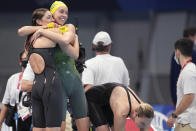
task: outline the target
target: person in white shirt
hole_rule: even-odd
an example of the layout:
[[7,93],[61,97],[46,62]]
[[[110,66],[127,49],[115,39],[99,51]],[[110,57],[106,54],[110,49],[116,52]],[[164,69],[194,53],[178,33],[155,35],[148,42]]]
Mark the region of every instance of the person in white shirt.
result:
[[23,73],[23,75],[21,83],[21,87],[22,91],[29,92],[33,91],[32,90],[33,83],[35,76],[35,75],[31,67],[29,62],[28,62],[26,67]]
[[84,70],[82,74],[82,81],[85,87],[85,91],[86,91],[92,87],[98,85],[110,82],[114,82],[122,84],[126,86],[130,85],[129,84],[129,74],[127,69],[122,59],[119,57],[112,56],[110,53],[112,40],[111,40],[110,36],[107,32],[101,31],[95,35],[95,36],[92,43],[92,49],[96,52],[96,56],[95,57],[90,59],[85,62],[86,68],[84,68]]
[[[2,124],[7,117],[6,118],[6,114],[10,116],[9,107],[15,107],[11,109],[18,108],[19,106],[20,101],[19,100],[19,96],[21,89],[21,81],[24,69],[26,66],[27,61],[26,58],[27,55],[25,51],[22,51],[19,56],[20,58],[20,59],[19,63],[22,68],[22,72],[16,73],[14,74],[8,79],[6,88],[2,103],[2,106],[0,116],[0,131],[1,131],[1,129]],[[19,115],[27,115],[25,114],[21,114],[18,109],[18,113],[17,111],[19,117],[17,125],[17,129],[18,131],[23,130],[27,131],[30,130],[31,124],[31,117],[29,117],[30,114],[26,114],[29,115],[24,119],[22,118],[24,117]],[[13,131],[17,130],[16,129],[16,126],[14,122],[12,126],[13,127]],[[25,109],[27,108],[23,106],[22,108],[20,105],[21,109]],[[13,116],[10,117],[13,118]],[[2,130],[3,131],[3,128]]]
[[190,40],[186,38],[182,38],[184,39],[177,40],[175,44],[175,59],[178,64],[182,67],[177,83],[177,103],[175,111],[172,114],[169,118],[167,122],[168,127],[173,127],[175,122],[176,122],[175,131],[196,131],[196,96],[195,98],[196,90],[196,67],[194,63],[192,63],[192,55],[193,45],[193,41]]

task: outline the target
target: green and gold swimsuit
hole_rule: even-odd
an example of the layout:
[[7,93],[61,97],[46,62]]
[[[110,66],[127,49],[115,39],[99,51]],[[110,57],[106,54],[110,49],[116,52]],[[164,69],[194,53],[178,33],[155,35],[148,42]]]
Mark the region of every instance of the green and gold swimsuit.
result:
[[[57,47],[55,49],[55,61],[56,67],[61,79],[62,85],[63,90],[65,95],[65,101],[68,97],[70,102],[70,103],[73,114],[73,117],[76,119],[83,118],[87,116],[87,104],[85,95],[81,80],[78,72],[75,66],[75,64],[74,59],[68,56],[63,52],[61,50],[59,46],[57,44]],[[66,104],[66,110],[67,108],[67,102]]]

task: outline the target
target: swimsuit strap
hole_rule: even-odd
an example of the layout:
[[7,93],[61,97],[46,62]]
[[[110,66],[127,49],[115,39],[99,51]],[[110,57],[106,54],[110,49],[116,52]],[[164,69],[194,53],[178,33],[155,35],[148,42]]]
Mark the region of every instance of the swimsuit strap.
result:
[[136,97],[136,95],[128,88],[127,88],[130,93],[132,94],[139,104],[141,104],[140,100]]
[[130,108],[129,114],[127,116],[128,118],[131,114],[131,108],[132,110],[131,100],[130,96],[128,92],[128,88],[126,87],[123,88],[126,90],[128,98],[128,100]]

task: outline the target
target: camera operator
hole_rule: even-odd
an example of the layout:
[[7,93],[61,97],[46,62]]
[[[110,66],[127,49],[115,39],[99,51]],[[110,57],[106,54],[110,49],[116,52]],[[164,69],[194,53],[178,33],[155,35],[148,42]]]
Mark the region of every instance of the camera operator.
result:
[[[2,107],[0,115],[0,131],[2,130],[1,128],[2,124],[4,121],[5,119],[5,123],[9,126],[11,126],[13,127],[13,131],[29,131],[31,126],[31,119],[29,110],[28,110],[29,108],[23,106],[20,101],[19,94],[22,96],[21,89],[21,85],[20,85],[24,69],[26,66],[27,62],[26,57],[27,57],[27,53],[24,51],[22,51],[19,56],[19,65],[21,66],[22,70],[22,72],[16,73],[14,74],[8,79],[6,88],[4,96],[2,103]],[[16,128],[14,117],[15,112],[19,113],[18,114],[17,129]]]

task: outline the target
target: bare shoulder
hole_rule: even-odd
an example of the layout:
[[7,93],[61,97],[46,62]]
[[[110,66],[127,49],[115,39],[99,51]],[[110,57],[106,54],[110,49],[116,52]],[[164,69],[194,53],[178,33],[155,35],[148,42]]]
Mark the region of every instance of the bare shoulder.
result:
[[119,102],[118,101],[125,103],[124,102],[126,103],[127,101],[127,94],[124,88],[119,86],[118,86],[114,88],[111,94],[110,100],[113,100],[111,101],[115,100],[115,102]]
[[123,115],[123,116],[127,116],[129,113],[130,107],[128,101],[126,90],[122,87],[118,86],[119,87],[115,87],[112,92],[110,99],[110,105],[114,114],[117,113],[119,113]]
[[66,24],[65,26],[70,29],[75,30],[75,26],[72,24]]
[[112,92],[112,95],[117,96],[126,96],[126,92],[124,88],[119,86],[118,86],[114,88]]

